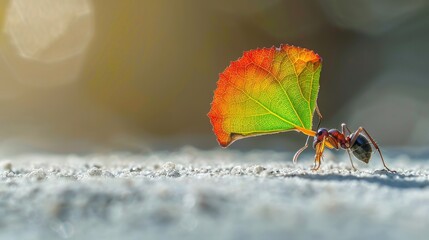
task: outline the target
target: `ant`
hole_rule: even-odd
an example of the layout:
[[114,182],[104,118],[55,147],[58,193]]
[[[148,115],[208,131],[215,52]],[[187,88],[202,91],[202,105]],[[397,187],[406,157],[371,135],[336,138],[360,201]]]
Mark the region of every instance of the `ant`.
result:
[[[371,157],[373,151],[370,142],[378,152],[386,170],[393,173],[396,172],[388,168],[385,162],[380,149],[374,139],[370,135],[365,128],[359,127],[356,131],[352,133],[345,123],[341,123],[341,131],[334,129],[327,130],[326,128],[319,128],[321,123],[322,116],[317,106],[316,111],[319,117],[318,129],[317,132],[312,131],[311,136],[314,136],[313,147],[316,151],[313,170],[315,171],[320,168],[323,152],[325,147],[338,150],[341,148],[347,151],[353,170],[357,170],[354,165],[352,159],[350,152],[352,152],[355,157],[367,164]],[[294,154],[293,162],[296,163],[299,156],[308,146],[308,142],[310,135],[308,135],[305,145]]]

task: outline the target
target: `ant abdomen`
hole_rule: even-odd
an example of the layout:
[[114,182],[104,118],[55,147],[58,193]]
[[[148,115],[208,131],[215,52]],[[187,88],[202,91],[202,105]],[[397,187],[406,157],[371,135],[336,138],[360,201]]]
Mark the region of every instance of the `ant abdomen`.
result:
[[[354,156],[358,159],[366,163],[368,163],[371,157],[372,153],[372,148],[367,138],[364,136],[360,134],[359,135],[354,143],[350,148]],[[353,134],[352,133],[351,138],[353,138]]]

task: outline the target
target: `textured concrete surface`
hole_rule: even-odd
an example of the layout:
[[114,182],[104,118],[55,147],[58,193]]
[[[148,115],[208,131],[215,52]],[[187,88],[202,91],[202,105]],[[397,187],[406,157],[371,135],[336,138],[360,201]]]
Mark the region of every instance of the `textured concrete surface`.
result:
[[297,165],[291,164],[291,153],[265,151],[241,152],[226,150],[202,151],[190,147],[174,152],[156,152],[149,154],[134,155],[121,153],[82,156],[34,154],[0,158],[0,239],[208,239],[428,239],[429,233],[429,161],[402,154],[387,156],[387,162],[399,173],[393,174],[383,170],[376,155],[368,166],[356,163],[360,170],[351,172],[346,155],[326,155],[321,170],[317,172],[311,171],[311,155],[305,155]]

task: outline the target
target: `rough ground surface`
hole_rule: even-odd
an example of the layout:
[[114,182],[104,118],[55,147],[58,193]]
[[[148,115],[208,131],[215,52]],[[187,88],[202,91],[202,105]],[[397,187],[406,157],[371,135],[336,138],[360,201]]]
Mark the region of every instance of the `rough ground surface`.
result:
[[388,157],[388,162],[398,173],[394,174],[383,171],[376,155],[369,166],[358,165],[360,170],[356,172],[350,171],[347,158],[327,156],[319,172],[311,172],[310,156],[304,157],[297,166],[290,163],[291,154],[265,151],[246,153],[222,150],[206,151],[187,148],[177,152],[161,152],[141,155],[113,154],[86,156],[42,155],[30,155],[0,159],[0,239],[200,239],[415,239],[429,239],[429,162],[423,160],[409,160],[406,155]]

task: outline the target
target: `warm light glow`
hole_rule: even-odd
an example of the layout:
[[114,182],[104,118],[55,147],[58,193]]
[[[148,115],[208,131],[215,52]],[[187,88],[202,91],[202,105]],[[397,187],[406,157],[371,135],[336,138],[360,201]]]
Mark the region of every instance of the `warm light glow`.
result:
[[15,79],[27,85],[49,86],[67,83],[76,80],[80,72],[85,56],[85,51],[93,36],[93,10],[89,0],[66,0],[62,1],[50,0],[40,0],[36,1],[22,0],[11,0],[5,14],[3,30],[6,38],[2,41],[1,50],[2,55],[9,69],[13,74]]

